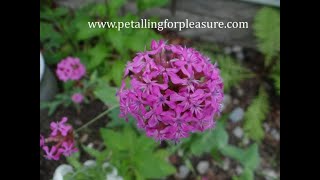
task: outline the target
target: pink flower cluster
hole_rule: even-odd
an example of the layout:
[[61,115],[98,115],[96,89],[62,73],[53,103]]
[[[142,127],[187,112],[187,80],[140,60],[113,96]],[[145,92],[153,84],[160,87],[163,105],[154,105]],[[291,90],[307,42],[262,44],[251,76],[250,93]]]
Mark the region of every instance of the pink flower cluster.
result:
[[[45,154],[45,158],[49,160],[59,160],[61,155],[68,156],[72,155],[73,153],[78,151],[75,145],[73,134],[73,130],[71,125],[65,124],[68,120],[67,117],[63,117],[60,122],[51,122],[50,126],[51,132],[50,136],[49,137],[45,139],[44,136],[40,135],[40,147],[44,150]],[[53,144],[50,148],[48,144]]]
[[79,104],[83,102],[84,98],[84,96],[80,93],[76,93],[74,94],[73,94],[71,98],[74,103]]
[[[127,63],[121,88],[117,93],[120,101],[120,117],[127,119],[129,114],[136,119],[138,127],[146,131],[146,135],[160,141],[165,140],[172,140],[176,142],[183,138],[188,137],[190,133],[203,131],[214,127],[215,123],[214,118],[220,115],[223,98],[223,82],[216,64],[212,64],[209,58],[192,48],[183,47],[179,45],[167,45],[163,40],[157,41],[152,41],[150,51],[137,53],[132,62]],[[128,76],[130,79],[130,87],[126,87],[125,80]]]
[[81,64],[80,59],[72,57],[67,57],[59,62],[57,66],[56,73],[59,79],[65,82],[69,80],[80,80],[86,73],[85,65]]

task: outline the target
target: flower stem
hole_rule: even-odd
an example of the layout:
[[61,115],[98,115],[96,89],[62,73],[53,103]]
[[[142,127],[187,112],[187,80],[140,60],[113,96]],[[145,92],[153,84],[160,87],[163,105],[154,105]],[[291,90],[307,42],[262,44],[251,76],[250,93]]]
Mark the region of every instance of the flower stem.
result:
[[111,111],[120,106],[117,105],[115,106],[114,106],[110,108],[109,108],[103,112],[101,113],[97,116],[91,120],[89,121],[88,122],[77,129],[76,128],[75,132],[78,132],[87,127],[93,123],[98,120],[102,117],[109,113]]

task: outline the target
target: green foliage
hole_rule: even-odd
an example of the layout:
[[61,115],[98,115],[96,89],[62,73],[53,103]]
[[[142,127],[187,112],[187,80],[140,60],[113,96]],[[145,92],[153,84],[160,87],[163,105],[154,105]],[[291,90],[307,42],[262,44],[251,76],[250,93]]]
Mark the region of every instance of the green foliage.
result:
[[119,15],[117,14],[119,10],[127,1],[128,0],[108,0],[107,3],[108,10],[110,18],[111,17],[116,17]]
[[101,79],[98,84],[94,91],[94,95],[108,106],[112,107],[118,104],[118,101],[116,95],[116,88],[110,86],[103,81]]
[[176,172],[175,168],[166,160],[170,154],[169,152],[163,149],[158,150],[157,145],[153,140],[144,136],[139,136],[130,126],[126,126],[120,131],[116,131],[109,129],[101,129],[101,135],[104,141],[106,148],[103,150],[99,150],[86,146],[82,146],[83,150],[95,159],[96,165],[91,167],[85,166],[79,161],[79,153],[77,153],[72,156],[67,158],[69,164],[70,164],[75,168],[75,172],[67,174],[64,178],[66,179],[83,180],[87,179],[92,180],[101,180],[106,178],[106,175],[110,173],[110,169],[104,167],[105,162],[107,162],[118,170],[118,174],[125,179],[161,179]]
[[115,110],[110,111],[108,115],[111,119],[111,120],[107,125],[108,128],[122,128],[128,125],[128,124],[131,125],[132,129],[133,128],[137,127],[135,125],[136,120],[131,116],[128,117],[128,121],[127,123],[124,119],[120,119],[119,116],[120,112],[120,108],[119,107],[117,108],[113,109]]
[[277,94],[280,95],[280,61],[277,61],[276,65],[273,67],[272,74],[270,75],[274,82],[274,86],[276,89]]
[[257,14],[254,21],[254,26],[253,26],[255,34],[258,39],[258,47],[261,52],[265,55],[266,59],[266,63],[268,66],[271,62],[272,58],[276,58],[279,56],[280,48],[280,15],[278,10],[271,8],[265,7],[260,10]]
[[89,71],[96,69],[98,66],[102,65],[105,60],[106,62],[106,59],[108,56],[109,58],[111,53],[109,48],[106,45],[102,44],[97,44],[96,46],[88,50],[88,55],[90,56],[90,60],[86,66]]
[[74,167],[75,171],[76,172],[66,174],[63,178],[65,179],[63,180],[104,180],[106,179],[106,175],[111,173],[111,169],[110,169],[103,167],[103,164],[107,155],[105,150],[101,152],[88,147],[83,146],[84,150],[91,155],[91,156],[96,157],[96,164],[92,166],[85,166],[80,162],[78,153],[77,153],[70,157],[67,157],[67,160],[70,165]]
[[252,102],[245,113],[244,118],[245,119],[244,124],[244,129],[247,136],[256,141],[260,141],[262,140],[264,136],[264,132],[262,124],[263,120],[265,120],[269,111],[269,108],[268,95],[265,91],[264,88],[260,87],[259,93],[258,95]]
[[[131,59],[135,52],[145,50],[145,46],[149,44],[152,39],[159,39],[162,37],[150,29],[141,29],[137,30],[133,28],[117,30],[119,29],[95,28],[88,28],[88,22],[100,21],[119,22],[124,22],[137,21],[140,19],[137,15],[126,14],[122,16],[118,13],[127,0],[109,0],[101,4],[90,4],[74,11],[63,7],[52,8],[50,3],[41,4],[40,13],[40,42],[46,62],[51,65],[55,65],[62,59],[68,56],[78,57],[86,67],[89,76],[95,72],[95,82],[85,79],[80,81],[86,86],[83,91],[87,96],[98,98],[107,105],[114,105],[118,102],[115,96],[116,90],[115,86],[120,86],[122,80],[123,70],[127,61]],[[71,104],[70,97],[74,91],[76,84],[63,83],[63,94],[57,96],[53,101],[42,103],[41,108],[49,108],[50,115],[61,105],[67,106]],[[140,1],[138,4],[142,9],[163,5],[166,1]]]
[[[200,135],[196,134],[191,135],[189,139],[182,140],[182,142],[175,147],[171,149],[174,152],[180,149],[184,150],[187,156],[194,155],[198,156],[204,153],[210,152],[214,158],[216,162],[220,162],[222,155],[233,159],[239,162],[245,169],[242,175],[238,177],[233,177],[233,179],[241,180],[244,179],[249,180],[253,179],[254,172],[258,167],[260,163],[260,158],[258,150],[258,144],[253,144],[248,147],[243,149],[233,145],[228,144],[229,139],[228,132],[226,131],[224,126],[228,116],[226,115],[221,118],[221,119],[217,121],[216,127],[211,131],[206,131]],[[191,165],[190,169],[194,168]]]
[[167,5],[169,2],[169,0],[137,0],[137,5],[139,12],[143,11],[150,8],[158,7]]
[[256,144],[252,144],[251,146],[246,149],[241,149],[237,147],[230,145],[224,146],[221,151],[224,155],[232,158],[236,160],[242,164],[245,168],[247,168],[251,170],[255,170],[258,166],[260,162],[260,159],[258,149],[258,145]]
[[241,175],[240,176],[236,176],[232,177],[232,180],[254,180],[254,174],[252,170],[245,168]]
[[57,94],[54,99],[55,100],[50,101],[46,101],[40,102],[40,109],[48,109],[48,115],[51,116],[56,110],[60,105],[64,105],[64,107],[70,106],[72,103],[71,96],[69,94],[65,94],[66,93],[62,94]]
[[169,154],[164,150],[155,150],[156,146],[155,141],[151,139],[144,136],[138,136],[131,128],[127,126],[122,132],[118,132],[108,129],[101,129],[101,133],[108,150],[109,148],[112,152],[111,163],[116,166],[119,170],[120,174],[126,177],[135,177],[138,179],[158,178],[162,178],[174,173],[175,169],[166,159]]
[[196,138],[196,139],[192,141],[192,145],[190,148],[191,153],[195,155],[200,155],[206,152],[210,152],[214,149],[218,149],[223,147],[228,143],[228,139],[229,137],[225,129],[224,130],[224,126],[223,122],[219,121],[218,121],[216,126],[214,130],[207,131],[205,132],[200,135],[200,138]]
[[121,86],[122,79],[124,70],[125,69],[125,65],[126,65],[124,61],[122,61],[118,60],[113,63],[111,71],[110,71],[113,82],[119,87]]
[[253,77],[254,74],[249,70],[241,65],[229,56],[224,56],[218,55],[220,56],[217,56],[213,59],[212,57],[212,61],[216,60],[221,70],[221,75],[223,79],[225,92],[226,91],[229,91],[232,86],[236,85],[242,81],[242,80],[247,79]]

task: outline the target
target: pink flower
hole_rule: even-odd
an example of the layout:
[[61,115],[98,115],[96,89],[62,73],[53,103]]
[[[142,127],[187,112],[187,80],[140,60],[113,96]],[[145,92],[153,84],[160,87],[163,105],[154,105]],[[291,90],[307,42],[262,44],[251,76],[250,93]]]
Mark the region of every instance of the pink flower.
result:
[[56,136],[58,133],[59,132],[64,136],[66,136],[68,132],[71,128],[71,126],[67,125],[64,124],[66,123],[68,119],[67,117],[63,117],[60,122],[51,122],[50,127],[52,131],[51,136]]
[[[67,117],[63,117],[61,121],[59,122],[53,122],[50,124],[51,132],[49,138],[44,138],[41,134],[40,137],[40,145],[45,153],[44,157],[49,160],[59,160],[61,155],[68,156],[77,151],[79,150],[75,147],[75,142],[74,138],[73,129],[71,125],[69,125],[65,124],[67,120]],[[45,143],[52,144],[51,149],[50,148],[50,147],[45,145]]]
[[65,82],[69,80],[80,80],[86,73],[85,65],[81,64],[80,59],[72,57],[67,57],[59,62],[57,66],[56,73],[59,79]]
[[43,147],[45,144],[45,140],[43,136],[41,134],[40,137],[40,147]]
[[[120,103],[120,117],[128,119],[128,115],[132,115],[136,119],[138,127],[146,131],[146,135],[160,141],[165,140],[171,140],[177,142],[182,138],[187,138],[192,132],[201,132],[214,127],[215,123],[215,118],[220,115],[223,97],[223,84],[217,64],[212,64],[209,58],[204,56],[199,52],[192,48],[183,47],[179,45],[168,45],[162,41],[152,41],[151,46],[151,50],[138,53],[133,59],[133,61],[128,63],[126,67],[121,88],[117,93]],[[125,81],[128,77],[130,80],[130,87],[126,87]]]
[[57,150],[57,149],[54,145],[51,149],[50,151],[48,146],[44,146],[43,149],[45,152],[46,153],[45,158],[49,160],[59,160],[60,154]]
[[62,144],[62,148],[59,149],[60,152],[65,156],[71,156],[73,153],[78,151],[79,150],[75,147],[73,142],[69,143],[71,142],[63,142]]
[[76,93],[74,94],[73,94],[71,98],[74,103],[79,104],[83,102],[84,98],[84,96],[80,93]]

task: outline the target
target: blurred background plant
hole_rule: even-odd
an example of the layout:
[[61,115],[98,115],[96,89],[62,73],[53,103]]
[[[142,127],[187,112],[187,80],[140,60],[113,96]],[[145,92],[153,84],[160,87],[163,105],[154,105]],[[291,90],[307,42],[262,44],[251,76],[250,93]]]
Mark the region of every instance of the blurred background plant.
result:
[[[104,119],[103,124],[97,122],[97,126],[87,126],[83,132],[78,132],[80,152],[67,160],[74,167],[75,173],[66,174],[66,179],[104,179],[111,169],[103,168],[102,164],[108,162],[118,169],[118,174],[125,179],[159,179],[167,177],[173,179],[192,179],[207,178],[243,180],[260,179],[279,179],[279,131],[274,124],[280,113],[280,20],[279,9],[264,7],[255,15],[253,28],[259,52],[249,49],[244,51],[256,54],[252,57],[248,57],[241,61],[224,45],[193,41],[177,36],[172,37],[171,32],[161,33],[151,29],[134,29],[130,28],[119,31],[115,29],[86,28],[88,21],[138,21],[142,12],[151,8],[163,6],[168,6],[169,1],[151,0],[136,0],[137,14],[125,13],[121,10],[127,0],[109,0],[104,3],[90,4],[79,9],[71,9],[57,5],[51,0],[41,1],[40,14],[40,39],[41,49],[48,65],[55,71],[58,62],[68,56],[78,57],[87,69],[87,75],[81,82],[81,86],[74,82],[60,83],[60,92],[53,101],[41,103],[41,109],[49,109],[50,118],[58,116],[65,112],[73,112],[71,95],[77,91],[85,94],[86,99],[84,104],[77,105],[75,117],[89,114],[89,110],[97,101],[103,103],[103,109],[113,108]],[[218,121],[215,129],[201,134],[195,134],[176,145],[165,142],[157,143],[141,134],[135,127],[134,120],[130,118],[128,123],[118,117],[119,112],[118,101],[115,96],[116,90],[120,85],[125,64],[133,57],[135,52],[144,50],[153,39],[158,40],[163,38],[175,42],[184,43],[188,46],[192,46],[210,57],[213,63],[217,62],[220,67],[225,86],[225,99],[223,115]],[[44,178],[51,179],[52,171],[58,164],[49,164],[39,167],[47,173]],[[97,165],[92,168],[85,168],[82,162],[91,158],[95,158]],[[95,148],[84,144],[98,141]],[[85,122],[74,121],[75,126],[82,126]],[[83,137],[91,133],[97,134],[88,139]],[[97,107],[91,117],[99,113]],[[152,19],[157,21],[157,16]],[[101,128],[98,134],[97,128]]]

